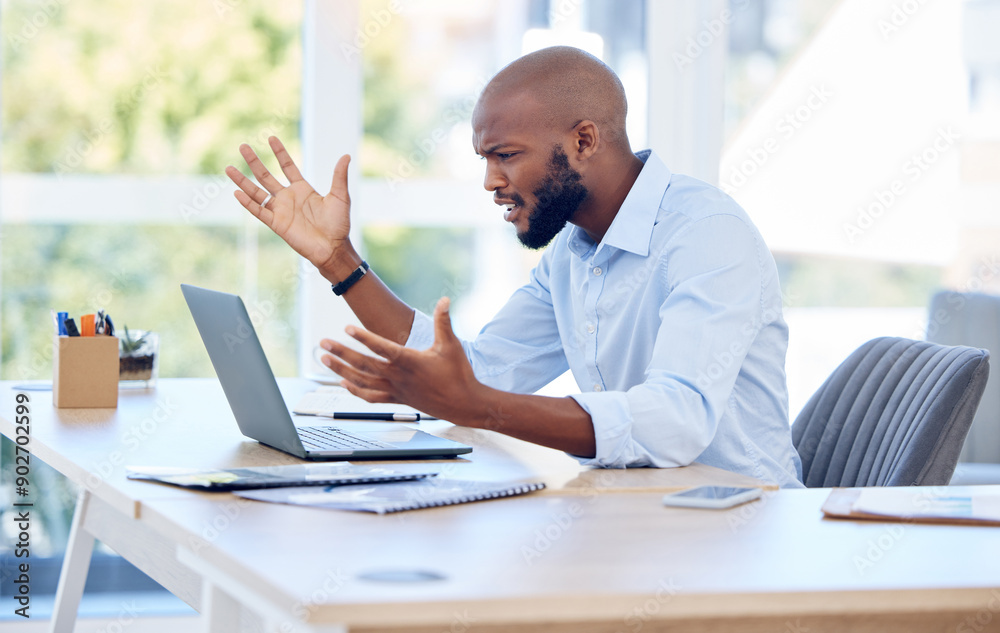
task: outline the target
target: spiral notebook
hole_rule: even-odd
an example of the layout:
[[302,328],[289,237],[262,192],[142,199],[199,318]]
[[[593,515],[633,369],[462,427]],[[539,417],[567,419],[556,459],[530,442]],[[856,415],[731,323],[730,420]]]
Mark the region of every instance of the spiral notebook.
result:
[[543,489],[545,483],[496,483],[434,478],[416,481],[380,484],[376,486],[359,485],[344,487],[310,488],[276,488],[264,490],[241,491],[234,493],[245,498],[260,501],[383,514],[521,495]]

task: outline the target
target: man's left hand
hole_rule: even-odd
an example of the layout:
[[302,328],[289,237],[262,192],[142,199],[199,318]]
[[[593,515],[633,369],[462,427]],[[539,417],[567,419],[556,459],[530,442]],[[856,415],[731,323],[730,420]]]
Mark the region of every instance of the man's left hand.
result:
[[364,345],[378,356],[363,354],[330,339],[321,340],[320,346],[331,354],[322,357],[325,365],[342,377],[343,386],[351,393],[369,402],[401,403],[437,417],[461,424],[470,411],[469,403],[474,401],[474,392],[482,384],[477,381],[460,341],[453,332],[449,313],[450,301],[446,297],[439,300],[434,311],[435,341],[429,349],[422,351],[411,349],[361,328],[347,326],[346,333]]

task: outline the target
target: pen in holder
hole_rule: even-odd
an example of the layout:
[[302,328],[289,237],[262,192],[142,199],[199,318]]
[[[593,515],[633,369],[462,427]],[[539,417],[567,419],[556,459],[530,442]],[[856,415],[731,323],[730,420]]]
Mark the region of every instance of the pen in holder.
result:
[[118,396],[119,358],[117,337],[104,335],[94,336],[58,336],[54,337],[53,378],[53,404],[60,408],[116,408]]

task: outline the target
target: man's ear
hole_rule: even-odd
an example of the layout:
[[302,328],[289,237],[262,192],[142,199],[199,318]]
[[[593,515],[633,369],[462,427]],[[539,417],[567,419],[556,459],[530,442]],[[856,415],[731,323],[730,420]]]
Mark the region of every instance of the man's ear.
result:
[[585,119],[577,124],[573,130],[573,151],[570,158],[579,161],[585,161],[591,158],[597,151],[600,145],[601,140],[599,128],[596,123],[588,119]]

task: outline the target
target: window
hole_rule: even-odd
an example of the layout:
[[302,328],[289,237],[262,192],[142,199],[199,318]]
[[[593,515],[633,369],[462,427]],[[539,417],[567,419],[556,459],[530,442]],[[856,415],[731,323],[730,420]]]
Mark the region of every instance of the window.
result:
[[973,291],[1000,291],[997,265],[996,174],[996,107],[992,95],[998,48],[994,37],[999,3],[992,1],[934,3],[802,0],[731,0],[730,56],[727,70],[726,139],[720,167],[720,185],[749,211],[778,260],[790,328],[788,370],[792,415],[835,366],[863,341],[886,334],[921,339],[930,295],[941,286]]
[[[239,159],[239,142],[266,145],[267,134],[279,134],[297,151],[301,87],[301,4],[293,2],[172,0],[41,2],[14,0],[3,3],[2,140],[0,279],[2,332],[0,374],[4,379],[48,381],[51,377],[52,308],[77,315],[103,308],[115,317],[118,328],[150,329],[161,333],[161,377],[215,375],[178,290],[182,281],[241,293],[259,319],[257,325],[277,374],[295,374],[297,261],[287,247],[236,205],[221,170]],[[75,495],[62,477],[39,463],[32,469],[46,495],[37,501],[39,522],[33,524],[33,589],[37,598],[55,586]],[[87,592],[145,591],[155,587],[101,545]],[[153,609],[176,610],[177,599],[150,598]],[[10,443],[5,441],[0,458],[5,468],[12,466]],[[100,579],[120,579],[100,585]]]

